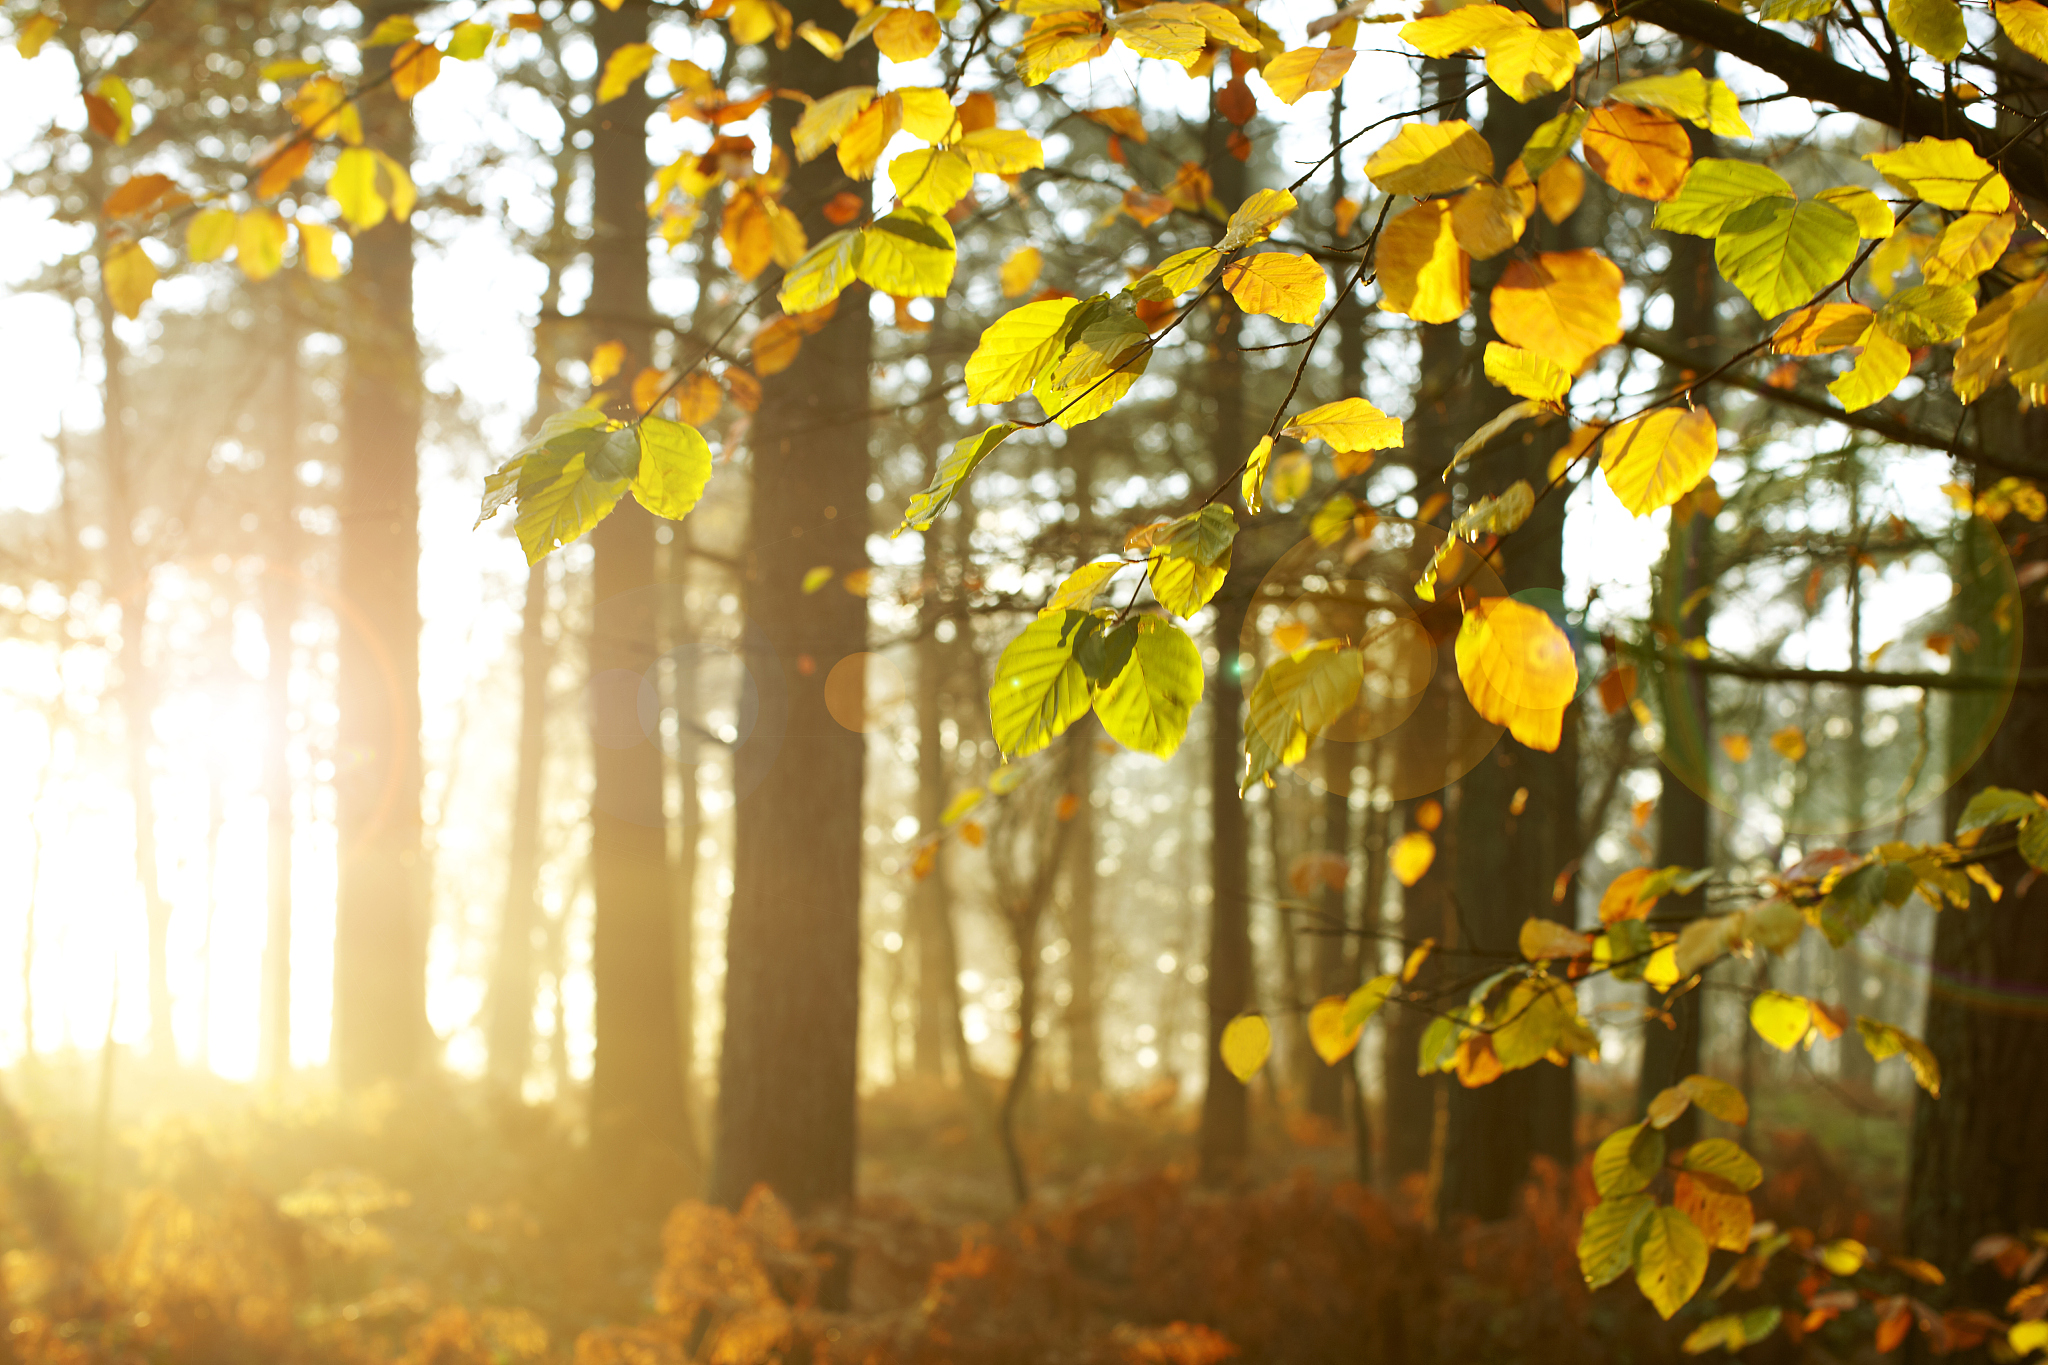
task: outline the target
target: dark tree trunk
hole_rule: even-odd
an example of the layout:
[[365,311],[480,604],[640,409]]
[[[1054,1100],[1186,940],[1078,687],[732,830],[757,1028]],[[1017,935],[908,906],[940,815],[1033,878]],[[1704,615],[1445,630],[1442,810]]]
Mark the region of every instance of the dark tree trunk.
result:
[[[835,664],[866,649],[866,603],[836,585],[806,595],[800,585],[807,568],[825,564],[841,575],[866,566],[870,328],[867,291],[855,287],[790,368],[768,379],[752,440],[753,488],[743,586],[745,662],[761,693],[756,735],[737,754],[738,805],[712,1197],[735,1206],[756,1183],[766,1183],[799,1210],[848,1201],[854,1192],[862,805],[865,739],[835,722],[825,707],[824,686]],[[835,65],[804,42],[771,56],[770,84],[818,95],[875,78],[874,48],[866,44]],[[786,200],[814,242],[831,230],[820,209],[849,183],[829,154],[793,169]],[[793,16],[836,25],[844,13],[831,0],[802,0]],[[782,100],[775,104],[775,141],[786,148],[798,108]]]
[[[2017,855],[2004,855],[1987,865],[2005,891],[1998,902],[1973,885],[1970,909],[1942,911],[1937,917],[1924,1039],[1941,1065],[1941,1097],[1918,1096],[1905,1223],[1912,1252],[1955,1274],[1962,1269],[1977,1237],[2048,1225],[2048,1167],[2040,1158],[2040,1135],[2048,1129],[2048,1016],[2037,1007],[2048,988],[2048,877],[2032,876]],[[1969,795],[1993,784],[2023,791],[2048,791],[2048,692],[2019,689],[1992,739],[1954,794],[1950,816]],[[2028,533],[2031,524],[2011,516],[2003,526],[2021,588],[2019,669],[2048,670],[2048,599],[2038,576],[2048,561],[2048,540]],[[2010,394],[2002,391],[1982,399],[1985,449],[2048,449],[2048,421],[2039,410],[2020,415]],[[1966,711],[1993,703],[1960,692],[1951,698],[1952,726],[1968,734],[1976,729]],[[1982,601],[1960,603],[1964,610],[1994,611],[1993,594],[1979,589]]]
[[[422,393],[419,349],[413,321],[413,228],[395,217],[356,236],[351,275],[348,356],[341,400],[344,472],[339,504],[341,597],[347,608],[339,635],[339,752],[335,782],[338,868],[332,1058],[344,1087],[416,1077],[428,1064],[431,1036],[424,1009],[429,910],[423,875],[419,680],[418,463]],[[359,100],[366,142],[409,168],[415,139],[410,108],[384,85]],[[364,6],[365,32],[406,5],[387,3]],[[396,49],[373,49],[367,76],[374,76]]]
[[[595,1044],[590,1107],[593,1153],[602,1166],[657,1188],[672,1188],[688,1149],[688,1130],[676,1021],[674,926],[670,896],[662,746],[658,729],[649,734],[640,715],[640,697],[661,657],[654,518],[628,496],[593,530],[593,606],[588,644],[593,761],[591,867],[595,910],[592,949]],[[637,81],[629,92],[596,111],[593,132],[592,282],[586,336],[625,345],[622,375],[630,378],[649,363],[652,352],[646,219],[646,124],[652,104]],[[633,4],[614,11],[598,8],[590,23],[601,66],[619,47],[646,40],[649,11]],[[628,400],[614,405],[615,416],[633,416]]]

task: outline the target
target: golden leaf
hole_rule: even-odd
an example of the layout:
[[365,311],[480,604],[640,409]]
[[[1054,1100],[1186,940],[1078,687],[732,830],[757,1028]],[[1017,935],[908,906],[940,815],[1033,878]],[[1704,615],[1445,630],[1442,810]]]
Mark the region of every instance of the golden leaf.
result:
[[1418,204],[1390,219],[1383,230],[1376,259],[1382,296],[1379,308],[1427,323],[1451,322],[1462,315],[1470,302],[1469,258],[1456,242],[1451,205],[1442,199]]
[[1677,194],[1691,164],[1691,142],[1681,122],[1659,111],[1622,104],[1608,104],[1594,111],[1582,137],[1586,161],[1602,179],[1619,191],[1657,201],[1668,200]]

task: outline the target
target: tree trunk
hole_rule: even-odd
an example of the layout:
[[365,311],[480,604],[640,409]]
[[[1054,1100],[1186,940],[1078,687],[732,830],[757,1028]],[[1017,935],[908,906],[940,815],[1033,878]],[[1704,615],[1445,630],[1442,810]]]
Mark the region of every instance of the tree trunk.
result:
[[[1248,1090],[1221,1061],[1220,1044],[1223,1028],[1249,1005],[1252,987],[1249,918],[1249,834],[1238,782],[1244,769],[1242,750],[1243,683],[1237,661],[1241,628],[1260,577],[1246,544],[1240,543],[1214,603],[1213,641],[1221,659],[1206,693],[1211,717],[1208,776],[1211,817],[1206,1079],[1199,1133],[1199,1179],[1207,1185],[1233,1184],[1245,1178],[1249,1150]],[[1242,353],[1237,348],[1242,315],[1231,300],[1219,298],[1205,381],[1212,397],[1210,441],[1211,478],[1226,479],[1248,454]],[[1245,194],[1245,167],[1221,145],[1225,121],[1211,101],[1209,165],[1220,201],[1233,208]],[[1229,499],[1242,527],[1245,513],[1234,487]]]
[[269,528],[261,596],[267,658],[265,682],[265,736],[261,779],[267,815],[266,919],[259,999],[258,1074],[266,1084],[274,1085],[291,1071],[291,1036],[294,795],[291,774],[291,681],[295,651],[292,634],[300,609],[301,535],[297,514],[301,376],[299,370],[300,326],[296,314],[286,305],[279,309],[278,353],[285,363],[285,378],[273,396],[275,426],[265,449]]
[[[854,1190],[864,736],[841,727],[824,707],[824,686],[835,664],[866,649],[865,601],[835,585],[807,595],[800,584],[808,567],[826,565],[842,576],[867,565],[869,295],[856,287],[842,300],[833,319],[806,340],[795,365],[767,379],[754,433],[750,539],[743,572],[744,660],[760,690],[761,715],[753,739],[736,754],[738,805],[712,1198],[735,1206],[756,1183],[767,1183],[799,1211],[848,1201]],[[804,42],[770,56],[769,84],[818,96],[874,78],[877,58],[867,44],[835,64]],[[820,210],[835,192],[851,188],[833,156],[822,156],[792,170],[787,198],[813,242],[832,230]],[[837,24],[844,13],[832,0],[804,0],[792,7],[795,19]],[[786,149],[798,109],[791,101],[774,105],[775,142]]]
[[[341,399],[344,473],[339,501],[339,589],[345,608],[338,645],[340,712],[335,787],[338,852],[332,1053],[341,1084],[354,1089],[382,1079],[412,1079],[428,1065],[431,1037],[424,1010],[429,910],[423,876],[419,681],[418,462],[422,396],[420,356],[413,318],[413,228],[395,217],[356,236],[351,274],[348,355]],[[409,107],[384,85],[359,100],[366,143],[410,168],[415,137]],[[364,33],[408,5],[388,2],[363,6]],[[365,77],[376,77],[396,49],[371,51]]]
[[[593,606],[588,643],[592,737],[591,861],[594,910],[592,953],[595,1046],[591,1091],[592,1151],[600,1166],[623,1174],[622,1187],[675,1188],[689,1143],[676,1018],[674,923],[670,895],[662,745],[657,731],[647,734],[639,703],[661,655],[654,518],[628,496],[593,530]],[[652,341],[645,197],[647,180],[646,127],[652,103],[639,82],[596,112],[593,133],[592,283],[586,337],[624,343],[623,376],[631,377],[651,361]],[[589,24],[601,67],[618,48],[647,40],[649,10],[637,5],[596,11]],[[614,416],[635,415],[629,400],[613,404]]]
[[[946,875],[949,859],[941,821],[950,797],[948,764],[943,745],[946,658],[936,630],[947,614],[944,557],[938,551],[940,530],[936,525],[923,534],[924,545],[919,637],[916,643],[918,743],[918,813],[920,839],[934,841],[931,866],[913,888],[911,937],[916,955],[916,1008],[913,1041],[913,1070],[918,1076],[942,1077],[950,1032],[958,1023],[954,989],[949,983],[950,958],[947,918],[951,916]],[[936,469],[939,456],[936,445],[926,451],[926,483]],[[963,1084],[968,1080],[965,1053],[960,1056]]]
[[521,682],[516,764],[507,856],[507,877],[487,1002],[487,1065],[490,1082],[502,1093],[515,1098],[532,1059],[534,997],[536,984],[534,938],[540,915],[538,879],[541,867],[541,789],[544,772],[548,679],[553,657],[546,631],[548,608],[547,559],[530,565],[525,586],[518,648]]
[[667,750],[677,797],[669,875],[672,891],[676,1035],[693,1164],[702,1164],[697,1134],[695,1085],[696,1023],[695,964],[698,874],[703,825],[699,780],[700,652],[686,607],[690,548],[688,524],[676,527],[667,548],[668,564],[664,576],[662,636],[667,662],[667,710],[676,720],[675,741]]
[[1064,1017],[1069,1056],[1069,1082],[1075,1094],[1092,1095],[1102,1087],[1097,924],[1096,813],[1093,800],[1098,762],[1099,724],[1087,716],[1073,727],[1078,733],[1069,750],[1067,790],[1078,803],[1071,822],[1071,845],[1067,861],[1067,933],[1070,951],[1068,974],[1071,995]]
[[[1344,980],[1351,923],[1348,912],[1347,883],[1320,882],[1317,935],[1314,941],[1314,978],[1312,995],[1317,999],[1348,992],[1353,984]],[[1352,745],[1330,743],[1323,747],[1322,847],[1325,855],[1348,864],[1352,850],[1350,801]],[[1309,1077],[1307,1111],[1341,1126],[1346,1116],[1346,1064],[1327,1065],[1311,1048],[1303,1061]],[[1305,1009],[1312,1000],[1289,1001],[1291,1008]]]
[[[1384,1158],[1384,1178],[1391,1183],[1430,1173],[1435,1163],[1436,1117],[1440,1094],[1449,1081],[1441,1075],[1421,1075],[1418,1070],[1419,1043],[1431,1016],[1421,1007],[1395,1006],[1386,1018],[1382,1042]],[[1390,970],[1400,971],[1406,951],[1428,938],[1448,943],[1450,886],[1456,851],[1449,822],[1440,823],[1432,833],[1418,815],[1426,801],[1442,806],[1434,797],[1402,802],[1398,817],[1401,833],[1430,832],[1438,848],[1429,869],[1401,895],[1400,941],[1391,955]],[[1441,973],[1441,960],[1427,959],[1413,987],[1427,990]]]
[[[2048,1129],[2048,1014],[2036,1007],[2048,988],[2048,877],[2032,875],[2016,854],[1992,859],[1987,868],[2005,889],[1997,902],[1973,884],[1971,908],[1937,915],[1924,1038],[1941,1067],[1941,1096],[1918,1095],[1906,1215],[1911,1251],[1954,1274],[1962,1269],[1977,1237],[2048,1225],[2048,1167],[2040,1159],[2040,1135]],[[1997,730],[1954,794],[1951,818],[1968,796],[1989,785],[2048,792],[2048,692],[2017,690]],[[2048,540],[2029,534],[2030,523],[2011,516],[2002,527],[2022,588],[2017,626],[2021,670],[2048,669],[2048,604],[2038,576],[2048,563]],[[1981,400],[1985,449],[2040,450],[2048,441],[2048,420],[2040,410],[2019,414],[2011,394],[2000,393]],[[1982,602],[1959,601],[1958,609],[1992,615],[1994,592],[1978,589]],[[1953,708],[1996,703],[1958,693],[1950,700]],[[1972,734],[1977,727],[1955,717],[1951,727]]]

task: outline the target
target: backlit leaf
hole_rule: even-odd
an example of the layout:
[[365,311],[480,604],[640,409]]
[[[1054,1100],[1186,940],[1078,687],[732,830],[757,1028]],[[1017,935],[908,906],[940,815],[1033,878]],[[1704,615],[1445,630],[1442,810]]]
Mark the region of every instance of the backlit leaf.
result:
[[927,531],[950,503],[961,485],[990,453],[1019,428],[1015,423],[998,422],[978,434],[956,442],[947,458],[939,464],[931,483],[911,499],[902,522],[890,536],[899,536],[908,530]]
[[343,274],[341,263],[335,251],[336,234],[333,228],[321,223],[300,219],[295,221],[299,244],[299,257],[309,276],[315,279],[326,281],[338,279]]
[[1382,291],[1380,309],[1413,317],[1418,322],[1437,323],[1453,321],[1465,312],[1470,299],[1469,258],[1456,242],[1450,202],[1438,199],[1420,203],[1390,219],[1383,230],[1376,254],[1377,279]]
[[1492,292],[1490,305],[1493,327],[1503,340],[1549,359],[1573,375],[1580,371],[1603,349],[1620,339],[1620,296],[1622,277],[1619,268],[1596,250],[1545,253],[1511,263]]
[[1347,1027],[1361,1029],[1378,1011],[1386,1001],[1399,991],[1399,979],[1391,974],[1383,974],[1365,983],[1344,1000],[1342,1021]]
[[1411,887],[1425,875],[1435,858],[1436,848],[1432,836],[1424,830],[1410,830],[1396,840],[1390,851],[1389,862],[1396,879],[1405,887]]
[[1539,202],[1546,217],[1554,223],[1561,223],[1574,212],[1583,199],[1585,176],[1578,162],[1569,156],[1553,162],[1541,175],[1537,184]]
[[1751,130],[1741,115],[1738,98],[1725,82],[1705,77],[1699,70],[1687,69],[1676,73],[1642,78],[1621,83],[1610,90],[1608,97],[1614,101],[1667,112],[1720,136],[1750,138]]
[[1774,354],[1806,356],[1829,354],[1855,345],[1861,340],[1876,315],[1864,305],[1830,303],[1800,309],[1788,315],[1773,334],[1771,348]]
[[1753,1206],[1748,1196],[1712,1177],[1688,1173],[1680,1173],[1675,1182],[1674,1205],[1698,1227],[1710,1248],[1741,1252],[1747,1249],[1755,1219]]
[[656,516],[678,521],[697,505],[712,474],[712,457],[708,445],[696,428],[650,415],[639,423],[640,462],[630,489],[636,501]]
[[1852,368],[1828,384],[1829,391],[1847,411],[1856,411],[1869,406],[1890,395],[1911,370],[1911,352],[1885,330],[1873,325],[1859,339],[1861,350]]
[[1623,104],[1608,104],[1594,111],[1581,139],[1587,163],[1602,179],[1619,191],[1659,202],[1676,196],[1691,165],[1691,142],[1681,123],[1662,112]]
[[224,208],[209,208],[196,213],[188,223],[186,243],[188,256],[195,263],[205,263],[218,259],[233,246],[238,217],[233,210]]
[[1633,1265],[1644,1225],[1656,1206],[1651,1196],[1639,1193],[1617,1198],[1604,1199],[1585,1212],[1576,1248],[1580,1269],[1588,1287],[1597,1289],[1617,1279]]
[[1916,348],[1960,339],[1977,311],[1974,290],[1954,285],[1923,284],[1901,291],[1879,310],[1876,317],[1877,326],[1905,346]]
[[1961,9],[1955,0],[1889,0],[1886,13],[1892,29],[1908,42],[1942,63],[1952,62],[1960,55],[1968,37]]
[[1484,354],[1484,371],[1488,379],[1521,398],[1554,404],[1560,403],[1571,385],[1572,376],[1544,355],[1523,348],[1489,341]]
[[1525,919],[1518,936],[1518,949],[1525,960],[1533,962],[1574,958],[1591,952],[1592,938],[1556,921],[1533,916]]
[[1220,250],[1227,252],[1262,241],[1299,205],[1293,193],[1283,189],[1260,189],[1249,195],[1229,217],[1224,238],[1217,245]]
[[1043,266],[1042,252],[1036,247],[1027,245],[1016,249],[1004,260],[999,276],[1001,291],[1006,298],[1016,297],[1029,291],[1037,281]]
[[943,296],[949,287],[958,261],[952,229],[943,217],[926,209],[904,206],[860,231],[861,243],[854,264],[856,277],[881,292],[905,298]]
[[1248,512],[1255,516],[1263,510],[1263,487],[1273,448],[1273,439],[1269,436],[1262,438],[1247,458],[1240,484],[1240,492]]
[[1454,647],[1459,676],[1473,708],[1486,720],[1508,727],[1515,738],[1528,747],[1553,753],[1560,742],[1563,714],[1576,693],[1578,670],[1570,640],[1544,610],[1512,598],[1483,598],[1466,612]]
[[1578,37],[1567,27],[1541,28],[1521,26],[1492,40],[1486,47],[1486,67],[1489,77],[1515,101],[1526,102],[1562,88],[1575,76],[1582,53]]
[[1282,434],[1302,440],[1322,440],[1336,452],[1353,452],[1399,448],[1403,441],[1403,425],[1400,419],[1388,416],[1362,398],[1349,398],[1319,406],[1297,415],[1283,429]]
[[1792,185],[1774,170],[1754,162],[1704,157],[1690,167],[1676,195],[1658,206],[1653,220],[1657,228],[1704,237],[1716,236],[1731,215],[1754,204],[1776,199],[1796,199]]
[[1922,138],[1892,151],[1871,153],[1865,156],[1892,185],[1904,192],[1942,208],[1958,211],[2002,213],[2012,205],[2009,184],[1963,139]]
[[795,126],[792,135],[793,149],[799,162],[807,162],[833,146],[875,97],[875,88],[867,86],[853,86],[836,91],[809,104]]
[[1472,186],[1454,200],[1452,218],[1454,235],[1460,247],[1474,259],[1488,260],[1509,250],[1519,241],[1538,200],[1537,190],[1519,165],[1515,165],[1501,184],[1485,183]]
[[249,279],[260,282],[270,277],[281,267],[289,232],[285,220],[271,209],[259,208],[243,213],[238,220],[236,231],[236,262]]
[[1248,1083],[1264,1064],[1271,1051],[1271,1033],[1265,1017],[1255,1014],[1243,1014],[1234,1018],[1225,1026],[1220,1039],[1220,1056],[1231,1073],[1242,1083]]
[[1645,1124],[1640,1123],[1619,1129],[1598,1143],[1591,1165],[1592,1180],[1603,1201],[1645,1190],[1663,1167],[1665,1144],[1662,1134]]
[[1321,641],[1295,654],[1278,658],[1261,673],[1249,696],[1245,737],[1247,768],[1243,784],[1246,789],[1283,765],[1298,762],[1306,755],[1309,743],[1354,704],[1363,682],[1363,657],[1358,651],[1344,649],[1339,641]]
[[102,278],[109,302],[124,316],[133,319],[137,317],[143,304],[147,302],[159,277],[157,268],[138,242],[130,241],[116,245],[107,253],[102,265]]
[[1760,315],[1771,318],[1807,303],[1838,280],[1853,262],[1860,238],[1854,218],[1840,209],[1824,202],[1769,199],[1735,212],[1726,220],[1716,240],[1716,261],[1723,275],[1747,297]]
[[343,151],[338,158],[329,179],[327,188],[351,228],[361,231],[380,223],[389,211],[389,205],[377,186],[378,161],[373,149],[357,147]]
[[1859,1015],[1856,1022],[1859,1035],[1872,1058],[1879,1062],[1904,1052],[1916,1080],[1930,1095],[1938,1097],[1940,1092],[1940,1068],[1935,1056],[1926,1044],[1891,1025]]
[[786,314],[793,315],[815,311],[834,301],[855,278],[855,264],[861,249],[862,237],[857,230],[848,229],[833,233],[822,239],[786,271],[777,295],[777,302]]
[[1762,1170],[1755,1158],[1731,1141],[1719,1137],[1698,1142],[1687,1148],[1680,1158],[1679,1165],[1683,1170],[1712,1176],[1725,1181],[1737,1190],[1747,1192],[1762,1182]]
[[1767,990],[1751,1001],[1750,1020],[1759,1036],[1781,1051],[1789,1052],[1805,1037],[1811,1026],[1812,1016],[1811,1004],[1806,998]]
[[438,48],[414,41],[402,44],[393,55],[391,66],[393,91],[402,99],[409,100],[437,79],[443,55]]
[[1249,313],[1273,316],[1283,322],[1305,325],[1316,321],[1330,283],[1324,269],[1308,256],[1281,252],[1266,252],[1234,259],[1224,268],[1223,283],[1241,308]]
[[1185,737],[1191,712],[1202,696],[1204,679],[1201,652],[1185,631],[1159,616],[1141,615],[1135,619],[1136,633],[1129,658],[1120,672],[1094,696],[1094,707],[1106,733],[1128,749],[1170,759]]
[[967,362],[965,373],[968,400],[981,405],[1007,402],[1030,390],[1038,377],[1058,356],[1068,317],[1081,301],[1071,298],[1055,298],[1028,303],[1004,315],[983,331],[976,349]]
[[35,13],[28,16],[20,25],[17,31],[16,50],[23,59],[34,59],[48,40],[59,30],[63,21],[60,17],[46,13]]
[[598,414],[577,414],[578,423],[544,423],[540,441],[523,453],[520,462],[515,529],[531,565],[551,551],[583,535],[610,511],[627,489],[638,467],[638,438],[631,430],[607,430]]
[[623,96],[651,69],[656,55],[653,44],[645,42],[624,44],[613,50],[606,59],[595,96],[597,103],[604,104]]
[[1866,240],[1884,240],[1892,235],[1896,227],[1892,209],[1872,191],[1862,186],[1836,186],[1821,191],[1813,197],[1848,212],[1856,221],[1860,236]]
[[1412,122],[1401,126],[1395,137],[1375,152],[1366,164],[1366,175],[1382,192],[1420,197],[1451,192],[1492,176],[1495,163],[1489,144],[1469,123],[1460,120],[1437,123]]
[[1129,564],[1122,559],[1107,559],[1084,564],[1066,577],[1040,612],[1046,614],[1072,609],[1086,610],[1112,578]]
[[964,157],[955,151],[935,148],[920,148],[897,156],[889,164],[889,175],[901,203],[945,215],[972,189],[974,174]]
[[1967,213],[1947,225],[1922,263],[1923,276],[1930,285],[1968,285],[1991,268],[2005,251],[2016,225],[2016,215],[2009,212],[1999,214]]
[[1343,996],[1329,996],[1317,1002],[1309,1011],[1307,1029],[1312,1048],[1327,1065],[1334,1065],[1353,1051],[1363,1031],[1363,1024],[1350,1024],[1347,1020],[1347,1002]]
[[1079,611],[1037,617],[1002,651],[990,695],[991,719],[994,739],[1005,756],[1013,759],[1041,750],[1091,708],[1088,678],[1074,654],[1083,632],[1098,627],[1097,619]]
[[2048,7],[2031,0],[2003,0],[1993,6],[1993,12],[2001,29],[2015,46],[2038,60],[2048,61]]
[[875,45],[885,58],[893,62],[907,62],[921,59],[936,49],[944,34],[936,16],[926,11],[890,7],[884,14],[873,33]]
[[1717,428],[1708,410],[1666,408],[1609,428],[1602,437],[1600,463],[1610,490],[1635,516],[1643,516],[1676,502],[1706,477],[1718,453]]
[[1533,26],[1533,20],[1523,14],[1492,3],[1463,5],[1442,15],[1410,22],[1401,29],[1400,37],[1430,57],[1443,57],[1474,48],[1482,48],[1518,28]]
[[1289,106],[1307,93],[1332,89],[1341,81],[1357,54],[1351,47],[1319,47],[1309,46],[1292,50],[1270,60],[1261,73],[1274,94]]
[[1693,1074],[1681,1081],[1680,1086],[1699,1108],[1716,1118],[1735,1125],[1747,1124],[1749,1108],[1743,1093],[1731,1085],[1708,1076]]
[[1525,144],[1519,158],[1530,176],[1540,178],[1576,146],[1592,113],[1582,106],[1572,105],[1538,127]]

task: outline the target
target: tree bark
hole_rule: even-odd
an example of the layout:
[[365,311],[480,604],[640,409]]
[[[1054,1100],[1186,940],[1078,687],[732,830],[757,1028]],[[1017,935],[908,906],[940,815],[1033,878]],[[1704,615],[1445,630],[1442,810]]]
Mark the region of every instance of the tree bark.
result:
[[[828,715],[823,688],[834,666],[866,647],[865,601],[835,585],[806,595],[800,583],[809,566],[828,565],[841,576],[867,565],[869,295],[857,287],[842,299],[833,319],[806,340],[795,364],[767,380],[752,442],[753,487],[743,585],[745,663],[760,690],[761,714],[754,737],[736,754],[741,801],[737,809],[723,1042],[711,1195],[734,1206],[758,1183],[766,1183],[799,1211],[848,1201],[854,1192],[862,809],[865,740]],[[876,57],[866,44],[835,65],[804,42],[772,55],[769,84],[817,96],[874,78]],[[786,201],[814,242],[830,230],[821,206],[848,183],[834,157],[824,156],[792,169]],[[844,12],[831,0],[804,0],[791,8],[796,19],[838,24]],[[798,109],[789,101],[774,105],[774,139],[786,149]]]
[[299,320],[288,304],[278,308],[278,354],[285,364],[284,380],[274,391],[273,428],[265,452],[268,534],[261,598],[267,658],[265,681],[265,734],[261,778],[267,813],[266,919],[259,999],[258,1073],[265,1083],[275,1085],[291,1070],[291,987],[294,813],[290,745],[291,676],[295,651],[292,632],[300,610],[301,533],[297,518],[297,442],[300,419]]
[[[628,496],[593,530],[593,606],[588,643],[592,737],[591,864],[595,912],[592,947],[594,1056],[591,1091],[592,1151],[600,1167],[624,1177],[623,1187],[677,1188],[689,1145],[676,1017],[674,923],[670,895],[662,745],[657,728],[649,734],[640,704],[661,654],[654,518]],[[645,127],[653,105],[637,81],[627,93],[598,110],[593,129],[592,283],[588,309],[596,320],[586,335],[625,345],[621,374],[629,378],[650,363],[653,348],[648,295],[650,273],[644,201],[648,176]],[[595,11],[589,23],[601,67],[618,48],[647,40],[649,10],[639,4]],[[612,406],[615,417],[637,416],[627,399]]]
[[[431,1035],[425,1015],[425,981],[429,912],[423,873],[419,681],[418,462],[422,396],[420,356],[413,318],[413,227],[395,217],[356,236],[351,276],[348,357],[341,398],[344,472],[339,502],[339,588],[345,610],[339,637],[339,750],[335,783],[338,869],[334,955],[333,1060],[344,1087],[413,1078],[428,1064]],[[366,143],[410,167],[415,136],[409,107],[385,85],[359,100]],[[389,2],[364,6],[364,33],[407,5]],[[375,77],[396,49],[373,49],[367,76]]]

